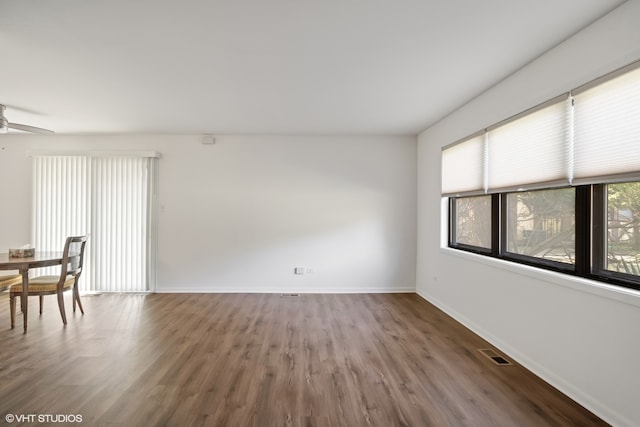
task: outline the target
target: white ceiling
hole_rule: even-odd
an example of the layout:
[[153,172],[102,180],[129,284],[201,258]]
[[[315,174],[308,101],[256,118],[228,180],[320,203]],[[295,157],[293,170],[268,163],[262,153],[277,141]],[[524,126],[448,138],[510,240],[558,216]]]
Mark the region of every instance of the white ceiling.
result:
[[625,1],[621,0],[273,0],[36,0],[28,1],[0,0],[0,104],[6,104],[8,121],[54,129],[58,133],[303,134],[416,134],[447,114]]

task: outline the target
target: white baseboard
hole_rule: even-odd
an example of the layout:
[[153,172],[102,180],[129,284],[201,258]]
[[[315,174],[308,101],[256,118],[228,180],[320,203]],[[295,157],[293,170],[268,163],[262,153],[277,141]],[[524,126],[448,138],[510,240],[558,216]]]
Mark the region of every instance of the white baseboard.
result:
[[637,423],[631,421],[617,413],[601,403],[590,395],[581,390],[519,351],[508,344],[447,305],[443,303],[436,298],[433,298],[416,288],[416,293],[428,302],[434,305],[475,333],[493,345],[502,352],[551,385],[605,421],[613,426],[628,427],[637,427]]
[[156,289],[154,293],[266,293],[288,293],[311,294],[354,294],[377,293],[416,293],[415,286],[406,286],[375,288],[334,288],[330,287],[295,289],[288,288],[284,289],[278,288],[265,288],[253,286],[221,287],[209,288],[187,286],[183,287],[167,287]]

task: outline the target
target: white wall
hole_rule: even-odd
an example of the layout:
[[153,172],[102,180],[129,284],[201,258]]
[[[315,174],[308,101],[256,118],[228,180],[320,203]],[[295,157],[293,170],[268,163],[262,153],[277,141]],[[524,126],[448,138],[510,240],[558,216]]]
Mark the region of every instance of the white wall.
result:
[[[89,150],[156,150],[162,154],[159,164],[159,206],[157,292],[386,292],[415,291],[416,229],[416,138],[403,136],[335,137],[218,136],[216,145],[202,146],[199,136],[45,136],[8,134],[0,136],[0,249],[28,242],[30,234],[31,168],[28,151]],[[292,274],[295,266],[310,268],[314,272],[300,276]]]
[[607,72],[640,58],[640,2],[634,0],[627,3],[500,83],[421,134],[418,140],[418,254],[417,291],[539,375],[612,424],[620,426],[640,426],[640,342],[638,333],[640,325],[640,293],[605,286],[595,283],[442,248],[443,211],[440,194],[440,153],[441,147],[573,88]]

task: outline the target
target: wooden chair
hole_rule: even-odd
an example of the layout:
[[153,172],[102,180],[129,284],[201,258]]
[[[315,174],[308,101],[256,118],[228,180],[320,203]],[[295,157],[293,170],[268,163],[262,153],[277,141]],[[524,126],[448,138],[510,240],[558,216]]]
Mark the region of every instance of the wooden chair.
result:
[[[39,296],[40,308],[40,314],[42,314],[43,300],[44,295],[57,294],[58,298],[58,304],[63,323],[67,324],[66,314],[64,306],[64,301],[63,292],[69,290],[73,290],[73,311],[76,312],[76,303],[84,315],[84,311],[79,296],[78,283],[82,270],[83,264],[84,250],[88,236],[78,236],[76,237],[68,237],[65,243],[60,275],[58,276],[42,276],[29,279],[28,296]],[[16,296],[21,297],[22,291],[22,282],[11,286],[9,290],[11,317],[11,329],[15,324],[15,313],[16,309],[15,300]]]
[[18,274],[19,275],[4,275],[0,276],[0,291],[1,291],[10,287],[16,284],[21,284],[22,282],[22,276]]

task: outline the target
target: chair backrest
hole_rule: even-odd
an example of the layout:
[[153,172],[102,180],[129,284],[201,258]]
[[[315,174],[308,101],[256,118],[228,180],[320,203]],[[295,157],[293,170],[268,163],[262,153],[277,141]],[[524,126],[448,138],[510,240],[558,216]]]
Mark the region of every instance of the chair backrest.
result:
[[78,278],[82,271],[85,245],[88,237],[86,236],[73,236],[67,238],[64,246],[62,264],[60,279],[61,283],[63,283],[68,275],[72,275]]

